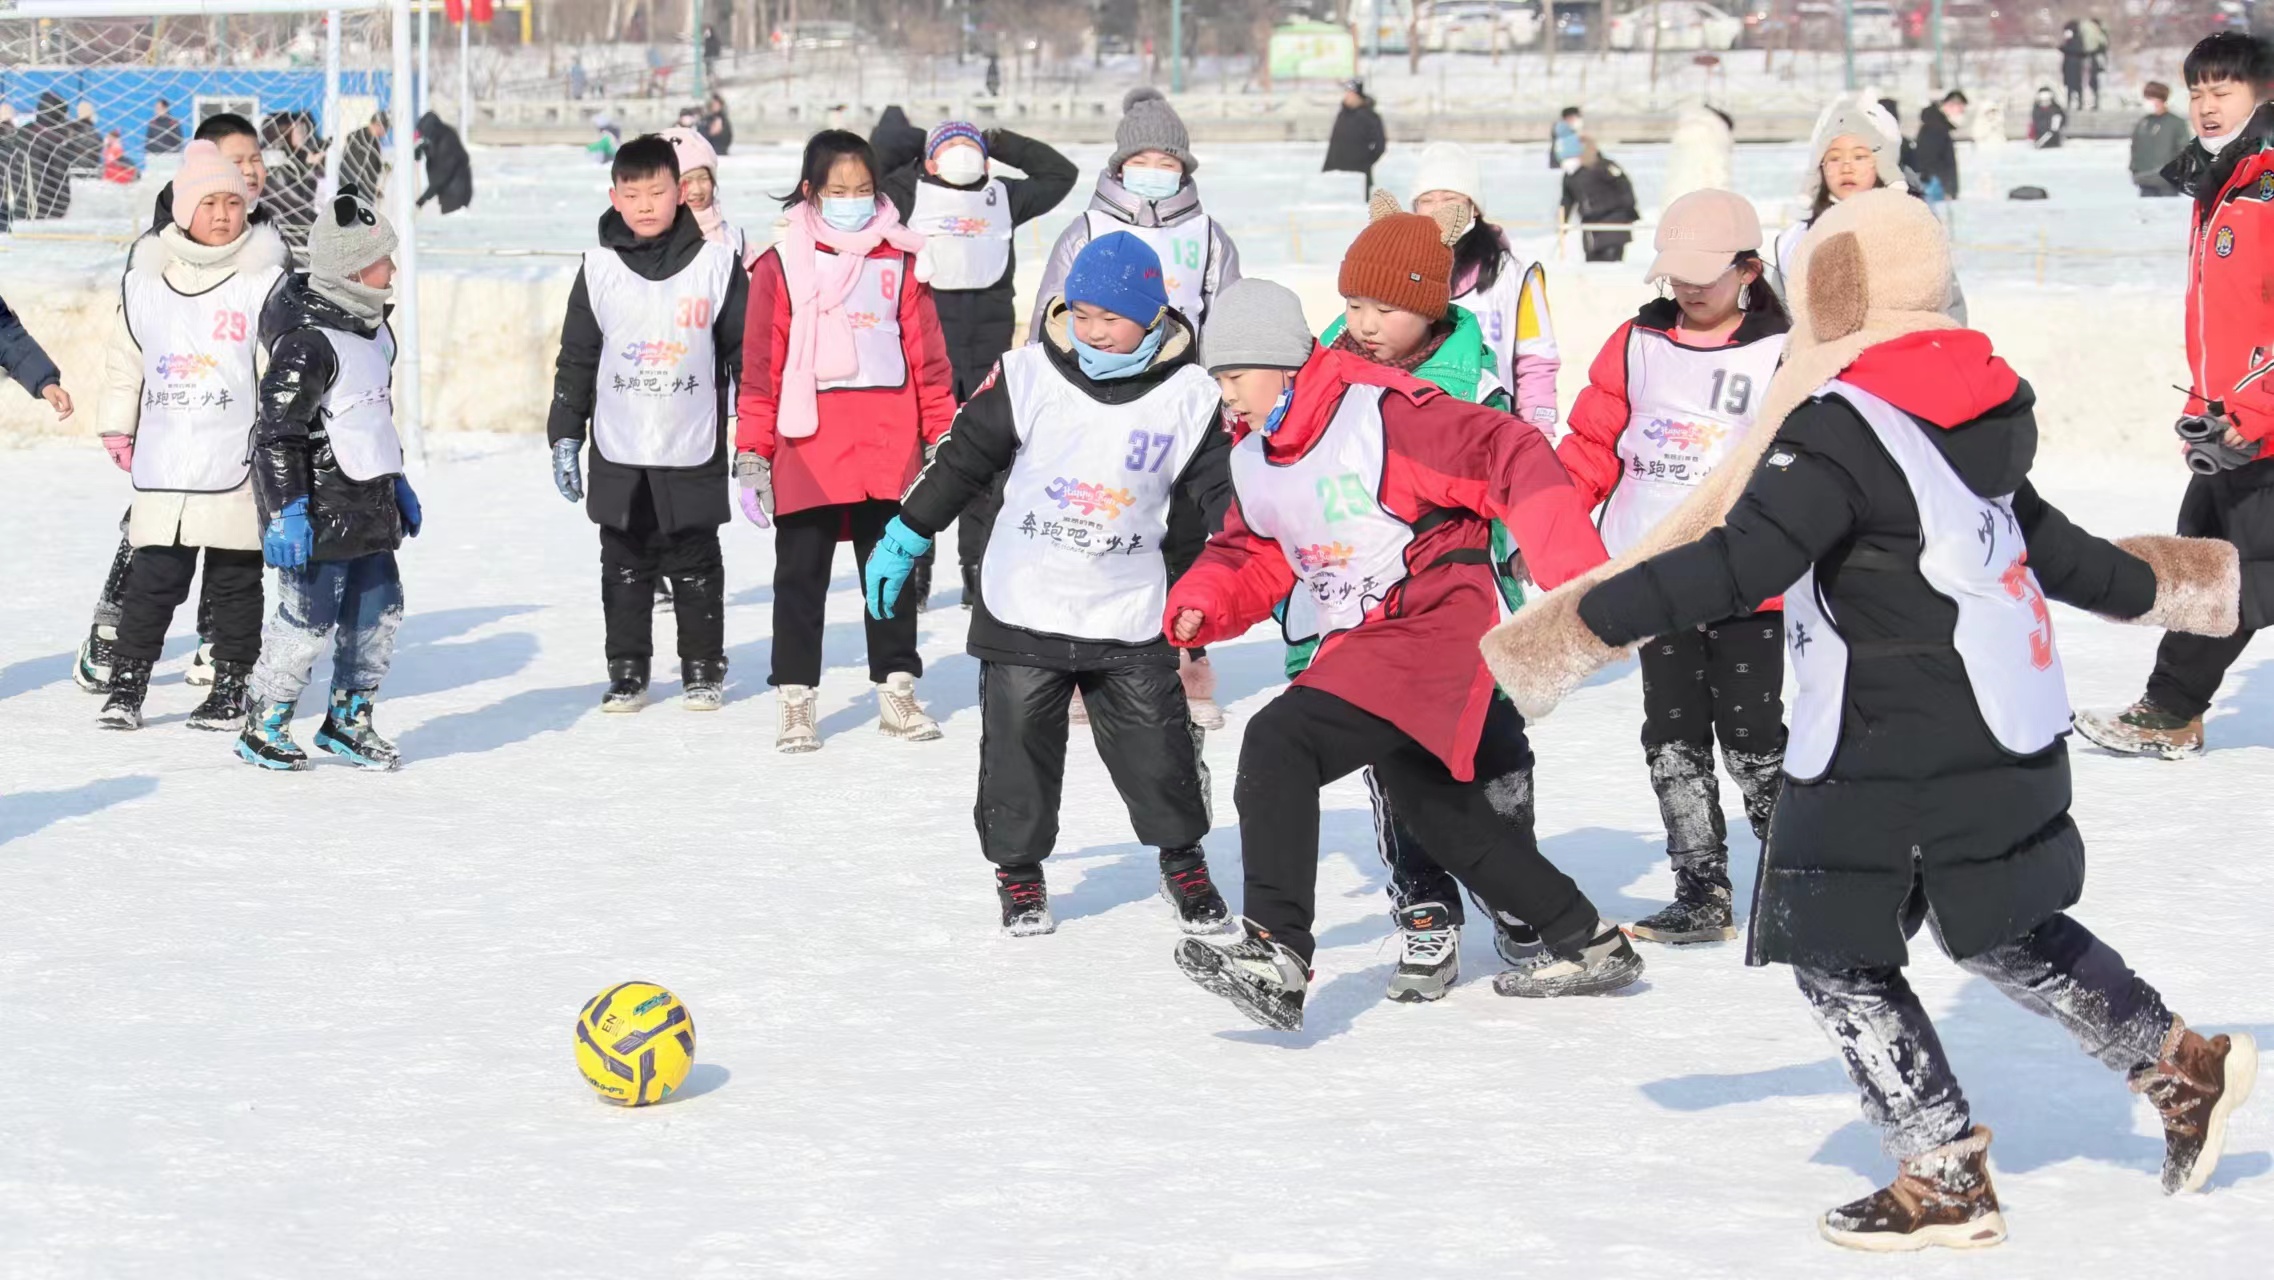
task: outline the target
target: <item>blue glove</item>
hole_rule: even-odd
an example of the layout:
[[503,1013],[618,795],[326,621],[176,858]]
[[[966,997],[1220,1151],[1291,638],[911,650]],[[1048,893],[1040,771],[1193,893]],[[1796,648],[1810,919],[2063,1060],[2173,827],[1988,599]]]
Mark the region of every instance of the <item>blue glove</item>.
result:
[[552,451],[554,479],[558,490],[565,499],[572,502],[582,501],[585,496],[580,463],[581,440],[563,439],[554,442]]
[[313,551],[313,530],[307,516],[307,499],[297,497],[287,504],[268,524],[263,534],[262,549],[266,563],[280,569],[295,568],[307,563]]
[[417,537],[423,524],[422,508],[415,492],[405,476],[398,475],[394,477],[395,498],[407,536]]
[[893,607],[912,572],[916,559],[931,549],[934,540],[916,535],[897,515],[886,526],[874,547],[864,569],[864,581],[868,611],[873,618],[886,619],[895,617]]

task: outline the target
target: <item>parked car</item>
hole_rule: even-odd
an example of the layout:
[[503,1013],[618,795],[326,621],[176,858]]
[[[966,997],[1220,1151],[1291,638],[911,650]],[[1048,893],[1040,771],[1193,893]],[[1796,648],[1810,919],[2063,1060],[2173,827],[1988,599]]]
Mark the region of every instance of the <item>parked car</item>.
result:
[[[2002,42],[1998,28],[1998,9],[1986,0],[1945,0],[1943,7],[1942,39],[1945,49],[1983,50],[1998,47]],[[1924,48],[1933,46],[1931,0],[1911,0],[1903,18],[1906,38],[1913,47]],[[2050,45],[2049,37],[2036,43]]]
[[1541,24],[1537,6],[1517,0],[1438,0],[1420,21],[1425,51],[1482,53],[1528,47],[1537,41]]
[[1902,25],[1892,0],[1856,0],[1851,11],[1853,48],[1864,50],[1890,50],[1903,48],[1904,42]]
[[778,50],[811,51],[822,50],[846,50],[866,47],[870,41],[855,23],[841,21],[812,20],[801,21],[776,28],[771,37],[771,45]]
[[1563,50],[1584,50],[1590,47],[1590,28],[1587,8],[1579,3],[1559,3],[1555,5],[1556,48]]
[[1617,50],[1647,50],[1654,46],[1661,51],[1726,50],[1734,48],[1745,30],[1742,20],[1699,0],[1660,0],[1611,18],[1608,30],[1610,48]]

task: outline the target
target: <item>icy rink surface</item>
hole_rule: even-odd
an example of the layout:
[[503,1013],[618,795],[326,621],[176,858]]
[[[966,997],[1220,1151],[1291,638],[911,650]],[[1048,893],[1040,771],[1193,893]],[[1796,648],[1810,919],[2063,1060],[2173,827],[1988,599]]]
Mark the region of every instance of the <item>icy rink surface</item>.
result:
[[[190,611],[183,609],[141,734],[103,734],[67,666],[111,551],[124,482],[89,449],[29,448],[0,464],[0,542],[17,547],[0,600],[0,967],[10,984],[18,1093],[0,1119],[0,1275],[17,1278],[640,1275],[850,1277],[2263,1276],[2274,1253],[2274,1098],[2240,1112],[2210,1196],[2165,1199],[2153,1112],[2063,1036],[1921,946],[1912,975],[1987,1125],[2013,1239],[1992,1254],[1890,1263],[1838,1252],[1815,1238],[1811,1215],[1874,1187],[1891,1171],[1785,971],[1744,969],[1737,945],[1648,953],[1647,985],[1620,997],[1534,1004],[1496,997],[1488,936],[1465,939],[1466,981],[1442,1005],[1395,1006],[1381,992],[1396,957],[1364,793],[1354,778],[1325,796],[1317,976],[1303,1033],[1264,1033],[1184,980],[1168,958],[1177,933],[1095,753],[1075,745],[1052,881],[1061,930],[1038,940],[997,937],[990,875],[972,831],[977,675],[951,585],[923,621],[924,695],[948,730],[939,744],[896,744],[874,732],[849,551],[832,594],[819,754],[777,756],[767,675],[771,539],[740,523],[726,530],[732,687],[723,713],[604,716],[594,531],[553,493],[538,441],[460,441],[420,479],[429,530],[403,554],[411,610],[378,716],[412,762],[397,776],[366,776],[328,758],[302,776],[261,775],[185,724]],[[2231,676],[2204,760],[2175,765],[2076,751],[2077,805],[2093,868],[2079,912],[2199,1026],[2274,1036],[2264,918],[2274,887],[2261,799],[2274,753],[2274,675],[2262,647]],[[1541,839],[1610,916],[1632,920],[1670,894],[1632,667],[1587,687],[1537,730]],[[700,1062],[682,1099],[634,1113],[598,1104],[572,1068],[570,1022],[592,992],[633,977],[669,984],[693,1009]],[[1230,793],[1241,727],[1278,690],[1279,646],[1263,629],[1215,651],[1232,725],[1207,745],[1220,807],[1211,860],[1236,909],[1241,875]],[[2040,475],[2046,495],[2104,534],[2166,529],[2183,477],[2172,467]],[[2063,652],[2079,706],[2128,702],[2146,675],[2156,635],[2062,611]],[[1743,902],[1757,852],[1725,785]]]

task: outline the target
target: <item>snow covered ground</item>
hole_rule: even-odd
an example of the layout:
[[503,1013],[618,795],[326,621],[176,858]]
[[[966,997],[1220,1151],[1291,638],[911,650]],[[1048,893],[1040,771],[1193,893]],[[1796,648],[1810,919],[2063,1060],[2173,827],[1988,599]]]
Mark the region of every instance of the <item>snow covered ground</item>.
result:
[[[874,732],[849,553],[831,601],[820,754],[776,756],[767,674],[771,541],[742,524],[727,530],[733,698],[720,715],[602,716],[594,533],[553,491],[535,439],[461,439],[420,478],[429,530],[404,553],[411,610],[379,715],[412,761],[400,775],[260,775],[184,724],[185,609],[142,734],[103,734],[66,669],[111,549],[123,484],[96,450],[49,444],[0,459],[0,544],[12,547],[0,612],[0,951],[18,1096],[0,1112],[0,1274],[13,1278],[640,1275],[849,1277],[2262,1276],[2274,1254],[2274,1101],[2241,1112],[2210,1196],[2163,1198],[2155,1119],[2118,1079],[1921,944],[1913,976],[1987,1125],[2013,1238],[1994,1254],[1893,1263],[1841,1254],[1814,1238],[1811,1215],[1873,1187],[1889,1170],[1786,972],[1744,969],[1737,946],[1650,952],[1647,986],[1619,998],[1534,1005],[1495,996],[1489,938],[1467,939],[1468,981],[1440,1006],[1391,1005],[1380,994],[1395,957],[1363,790],[1347,781],[1325,797],[1318,976],[1302,1034],[1266,1034],[1187,983],[1168,960],[1174,931],[1101,765],[1077,745],[1052,880],[1063,927],[1047,939],[1001,939],[969,816],[979,725],[954,593],[923,621],[924,694],[948,730],[936,745],[890,743]],[[2094,867],[2080,911],[2197,1024],[2274,1036],[2264,917],[2274,882],[2260,800],[2274,752],[2274,669],[2253,652],[2231,678],[2204,760],[2179,766],[2076,753],[2077,804]],[[1670,893],[1630,668],[1585,689],[1537,730],[1542,841],[1610,914],[1631,920]],[[572,1070],[570,1021],[593,991],[633,977],[666,983],[692,1006],[701,1060],[683,1098],[643,1112],[601,1106]],[[1278,688],[1279,648],[1263,630],[1216,651],[1233,720],[1207,747],[1221,801],[1211,860],[1238,906],[1239,842],[1228,800],[1241,726]],[[2106,534],[2167,528],[2180,469],[2057,466],[2040,477],[2045,493]],[[2063,612],[2063,653],[2081,706],[2134,697],[2156,636]],[[1751,890],[1752,838],[1736,836],[1740,899]]]

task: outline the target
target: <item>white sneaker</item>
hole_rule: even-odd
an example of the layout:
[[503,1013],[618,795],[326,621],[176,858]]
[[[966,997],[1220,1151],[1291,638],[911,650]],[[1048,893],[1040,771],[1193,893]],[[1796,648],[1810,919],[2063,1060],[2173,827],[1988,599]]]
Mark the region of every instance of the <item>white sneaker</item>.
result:
[[1223,730],[1226,724],[1224,712],[1215,700],[1216,678],[1208,658],[1192,659],[1187,652],[1182,658],[1179,673],[1187,701],[1189,718],[1199,728],[1210,731]]
[[807,686],[784,685],[777,688],[778,716],[777,751],[785,753],[804,753],[818,750],[822,744],[815,727],[816,690]]
[[184,677],[185,684],[202,687],[212,685],[216,676],[212,658],[212,645],[201,643],[192,656],[189,667]]
[[907,672],[889,674],[886,681],[876,686],[880,717],[880,729],[886,736],[914,742],[937,740],[943,736],[940,727],[925,711],[915,696],[914,677]]

